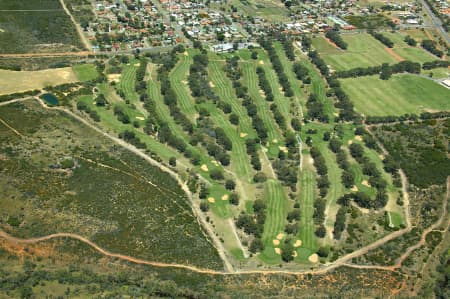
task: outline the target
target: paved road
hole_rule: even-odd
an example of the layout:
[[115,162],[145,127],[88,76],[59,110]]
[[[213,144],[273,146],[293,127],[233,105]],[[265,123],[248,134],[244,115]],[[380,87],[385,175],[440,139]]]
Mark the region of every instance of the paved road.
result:
[[429,16],[430,16],[435,27],[440,32],[447,44],[450,44],[450,38],[448,34],[444,29],[442,26],[442,24],[441,20],[437,17],[436,16],[428,5],[424,0],[421,0],[422,5],[425,10]]

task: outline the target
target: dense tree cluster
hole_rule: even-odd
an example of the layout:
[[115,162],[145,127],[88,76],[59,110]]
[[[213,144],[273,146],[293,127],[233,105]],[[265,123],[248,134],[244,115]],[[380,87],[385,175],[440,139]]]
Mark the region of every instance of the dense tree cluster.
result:
[[435,55],[441,58],[442,57],[444,53],[436,47],[436,42],[432,40],[422,40],[421,46],[426,50]]
[[272,41],[273,40],[267,39],[260,39],[259,42],[262,47],[266,50],[268,54],[274,70],[277,73],[279,82],[283,90],[285,96],[288,97],[292,97],[294,94],[287,76],[284,71],[282,64],[273,46]]
[[334,225],[333,235],[336,240],[339,240],[341,237],[342,233],[345,229],[346,221],[346,215],[348,208],[345,206],[340,206],[340,207],[336,215],[336,219]]
[[368,124],[373,124],[388,123],[408,121],[416,121],[420,119],[425,120],[430,119],[434,119],[445,118],[450,117],[450,112],[443,111],[441,112],[424,112],[419,115],[413,114],[396,115],[386,116],[367,116],[365,122]]
[[372,31],[369,31],[370,34],[376,39],[382,43],[389,48],[393,48],[394,44],[389,38],[384,35],[383,34]]
[[344,50],[347,49],[348,45],[342,38],[338,31],[333,29],[326,32],[325,36],[333,42],[340,48]]
[[309,84],[311,83],[311,79],[310,77],[308,68],[304,66],[299,62],[297,62],[293,64],[293,70],[295,74],[297,79],[302,81],[305,84]]
[[88,114],[90,118],[96,122],[98,122],[100,121],[100,117],[97,112],[97,111],[91,109],[86,103],[82,101],[78,101],[77,104],[77,109],[80,111],[84,111]]
[[129,143],[132,144],[138,148],[142,149],[147,147],[146,146],[145,143],[144,143],[136,136],[134,132],[129,130],[122,131],[124,132],[119,133],[119,138],[120,138]]
[[325,114],[324,108],[324,104],[318,100],[317,96],[313,93],[311,93],[308,98],[306,105],[307,109],[307,118],[311,119],[312,120],[316,119],[319,121],[327,123],[329,122],[329,118],[327,114]]
[[314,160],[314,165],[319,176],[319,178],[317,181],[317,185],[319,189],[321,197],[325,197],[328,191],[328,189],[330,185],[328,178],[328,171],[325,160],[322,154],[318,148],[313,146],[310,150],[311,155]]
[[417,41],[415,39],[408,35],[408,36],[405,37],[404,40],[409,46],[411,46],[415,47],[417,45]]
[[254,201],[253,206],[254,215],[250,215],[243,212],[240,214],[236,220],[236,226],[240,229],[244,230],[245,233],[249,235],[253,235],[254,239],[250,245],[249,250],[254,253],[264,250],[264,246],[261,240],[264,228],[264,224],[266,219],[266,204],[261,200],[259,199]]

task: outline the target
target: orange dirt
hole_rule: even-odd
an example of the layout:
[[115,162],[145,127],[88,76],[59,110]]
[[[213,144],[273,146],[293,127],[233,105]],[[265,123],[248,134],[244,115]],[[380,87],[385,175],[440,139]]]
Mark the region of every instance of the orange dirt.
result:
[[392,48],[385,48],[386,51],[393,57],[397,60],[400,61],[404,61],[405,59],[399,55],[395,52],[394,52]]
[[50,57],[79,56],[87,56],[95,53],[87,51],[82,51],[84,52],[69,52],[49,53],[32,53],[12,54],[0,54],[0,57],[7,58],[19,58],[40,57]]
[[341,50],[341,48],[340,48],[332,41],[328,38],[324,37],[324,38],[327,42],[327,43],[331,45],[335,48],[339,50]]

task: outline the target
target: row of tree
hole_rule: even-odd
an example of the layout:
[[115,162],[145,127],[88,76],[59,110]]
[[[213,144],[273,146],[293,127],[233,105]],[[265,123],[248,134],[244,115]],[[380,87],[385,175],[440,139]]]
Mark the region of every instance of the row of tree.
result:
[[236,220],[236,226],[244,231],[247,235],[253,235],[254,237],[249,247],[250,252],[254,253],[259,252],[264,250],[264,244],[261,239],[264,229],[264,225],[266,218],[266,205],[263,200],[258,199],[253,202],[253,215],[250,215],[243,212],[240,214]]
[[441,58],[443,57],[444,52],[440,50],[436,47],[436,42],[432,40],[422,40],[421,46],[426,50],[435,55]]
[[337,46],[342,49],[345,50],[347,49],[348,45],[342,38],[338,31],[339,30],[331,29],[333,30],[328,30],[325,35],[326,37],[327,38],[331,40]]
[[386,63],[379,66],[359,67],[347,70],[342,71],[338,71],[333,74],[334,77],[339,78],[354,78],[363,76],[367,76],[381,74],[380,76],[383,76],[383,74],[389,74],[389,78],[392,74],[408,72],[407,73],[419,74],[421,70],[421,64],[414,62],[406,60],[400,62],[396,64],[390,65]]
[[274,47],[271,39],[265,39],[261,38],[259,41],[260,45],[266,50],[269,56],[273,68],[277,74],[278,78],[278,80],[283,90],[285,96],[288,97],[292,97],[294,94],[287,76],[284,71],[284,69]]
[[389,48],[393,48],[394,44],[389,38],[382,34],[374,31],[369,31],[369,35],[370,33],[374,38],[378,40],[382,43]]

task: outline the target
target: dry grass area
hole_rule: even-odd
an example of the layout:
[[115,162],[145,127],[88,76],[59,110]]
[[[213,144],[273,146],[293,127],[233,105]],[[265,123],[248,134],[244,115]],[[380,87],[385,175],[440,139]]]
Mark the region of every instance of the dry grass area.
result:
[[42,88],[48,85],[56,85],[65,83],[76,82],[78,80],[71,67],[66,68],[51,69],[35,71],[20,71],[0,70],[0,94],[7,94]]

